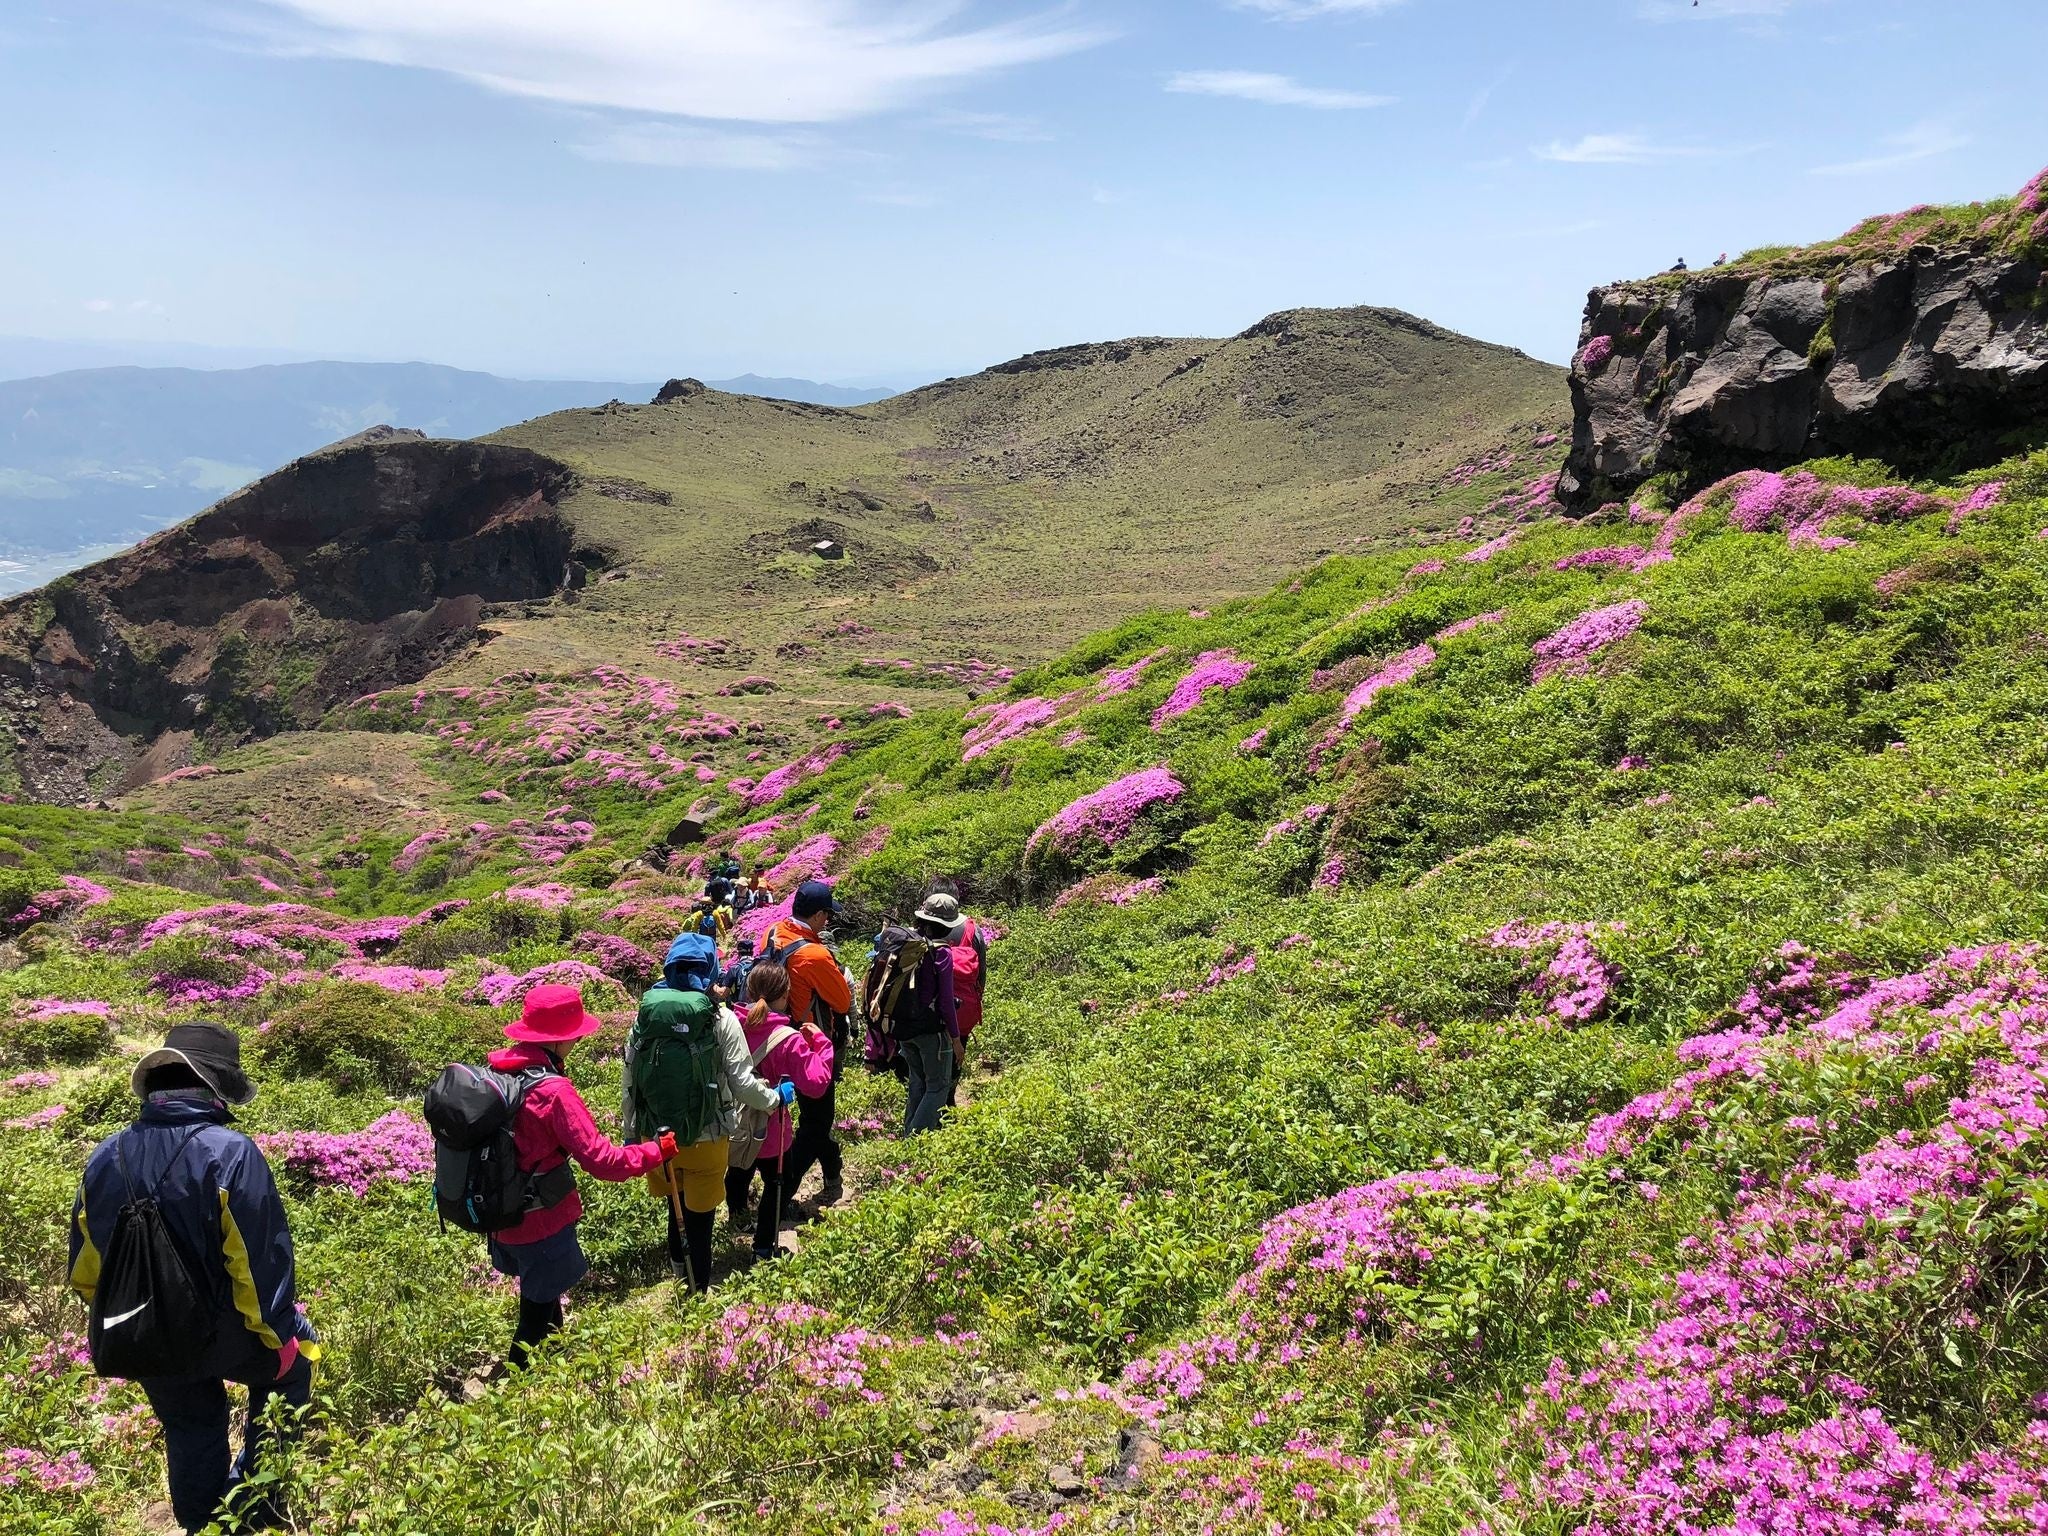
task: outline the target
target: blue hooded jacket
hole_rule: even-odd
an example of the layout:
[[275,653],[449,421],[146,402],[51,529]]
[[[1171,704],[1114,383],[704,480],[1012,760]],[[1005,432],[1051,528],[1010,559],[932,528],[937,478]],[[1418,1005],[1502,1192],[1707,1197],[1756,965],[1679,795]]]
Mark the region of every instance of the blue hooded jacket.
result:
[[246,1357],[250,1338],[273,1351],[302,1331],[296,1310],[294,1251],[284,1208],[268,1163],[250,1138],[229,1126],[232,1116],[224,1103],[199,1093],[175,1092],[151,1095],[134,1124],[102,1142],[89,1158],[74,1207],[70,1233],[70,1283],[90,1306],[119,1211],[130,1199],[130,1180],[137,1195],[153,1192],[168,1228],[195,1271],[195,1279],[211,1292],[219,1323],[214,1348],[224,1371]]
[[687,932],[678,936],[671,945],[664,960],[663,977],[665,983],[676,990],[707,992],[718,982],[721,974],[714,940],[701,933]]

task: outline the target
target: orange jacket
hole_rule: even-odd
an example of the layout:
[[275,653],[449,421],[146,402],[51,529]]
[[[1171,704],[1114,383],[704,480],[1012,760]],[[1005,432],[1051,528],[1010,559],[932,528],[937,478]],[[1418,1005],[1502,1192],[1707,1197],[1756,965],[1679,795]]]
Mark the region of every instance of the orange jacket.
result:
[[774,925],[761,947],[761,953],[805,940],[785,961],[791,980],[788,1016],[799,1021],[811,1019],[814,997],[823,1001],[835,1014],[850,1015],[854,1001],[843,970],[831,951],[818,939],[816,929],[791,917]]

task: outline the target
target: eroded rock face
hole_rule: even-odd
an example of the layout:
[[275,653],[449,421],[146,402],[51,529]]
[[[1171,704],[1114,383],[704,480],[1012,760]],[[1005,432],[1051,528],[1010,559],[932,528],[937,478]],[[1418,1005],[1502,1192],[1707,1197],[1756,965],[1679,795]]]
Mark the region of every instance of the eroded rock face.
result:
[[300,460],[128,552],[0,606],[0,750],[11,727],[23,792],[39,799],[73,803],[130,786],[178,765],[201,741],[214,745],[313,724],[337,701],[419,677],[476,643],[487,604],[546,598],[580,578],[571,531],[556,507],[572,476],[563,466],[525,449],[478,443],[388,439],[346,444]]
[[1559,494],[1569,508],[1583,511],[1623,496],[1654,474],[1674,470],[1695,484],[1744,467],[1776,467],[1820,454],[1849,453],[1882,459],[1906,473],[1967,468],[2012,452],[2011,435],[2048,421],[2048,290],[2040,261],[1962,250],[1920,247],[1823,275],[1778,277],[1707,273],[1596,289],[1590,296],[1571,378],[1575,433]]

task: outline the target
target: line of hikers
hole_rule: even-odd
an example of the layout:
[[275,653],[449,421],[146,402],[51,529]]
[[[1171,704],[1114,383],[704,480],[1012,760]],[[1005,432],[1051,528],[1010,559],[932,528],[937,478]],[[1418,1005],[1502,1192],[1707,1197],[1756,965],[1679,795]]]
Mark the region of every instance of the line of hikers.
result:
[[[675,1278],[700,1293],[709,1288],[716,1214],[722,1199],[736,1228],[751,1218],[755,1261],[775,1260],[794,1192],[815,1165],[821,1172],[820,1208],[843,1198],[843,1159],[833,1134],[837,1085],[850,1049],[855,984],[830,947],[838,907],[826,882],[805,882],[756,952],[723,963],[710,936],[686,931],[669,948],[662,978],[643,995],[625,1056],[621,1144],[607,1139],[566,1072],[569,1048],[602,1028],[573,986],[534,986],[485,1066],[450,1065],[428,1092],[425,1109],[436,1143],[435,1203],[444,1222],[485,1234],[492,1267],[518,1282],[518,1318],[507,1364],[523,1369],[533,1349],[563,1325],[563,1297],[589,1270],[576,1230],[583,1211],[573,1168],[610,1183],[640,1178],[669,1206],[667,1250]],[[261,1495],[235,1500],[278,1427],[289,1433],[309,1401],[320,1338],[298,1300],[292,1235],[272,1172],[258,1147],[233,1125],[232,1109],[255,1099],[234,1031],[213,1022],[180,1023],[132,1069],[139,1116],[90,1155],[70,1220],[70,1283],[88,1305],[88,1349],[98,1374],[137,1380],[163,1428],[172,1512],[186,1532],[199,1532],[234,1504],[244,1528],[266,1528],[280,1517]],[[968,1037],[981,1017],[988,939],[943,891],[875,938],[862,993],[865,1063],[904,1077],[906,1135],[934,1129],[955,1088]],[[229,1381],[249,1388],[242,1449],[231,1461]]]

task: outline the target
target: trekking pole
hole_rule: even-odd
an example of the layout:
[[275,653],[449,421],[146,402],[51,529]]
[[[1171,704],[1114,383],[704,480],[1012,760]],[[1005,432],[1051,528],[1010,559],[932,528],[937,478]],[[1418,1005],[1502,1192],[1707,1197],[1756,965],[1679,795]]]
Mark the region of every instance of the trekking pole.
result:
[[785,1105],[781,1110],[785,1120],[786,1135],[783,1147],[778,1150],[776,1161],[777,1209],[775,1213],[776,1223],[773,1245],[780,1250],[780,1219],[782,1212],[790,1203],[790,1193],[784,1186],[783,1180],[785,1159],[789,1144],[795,1138],[791,1110]]
[[675,1228],[682,1245],[685,1276],[692,1292],[696,1290],[693,1265],[689,1253],[685,1216],[674,1164],[665,1159],[663,1165],[668,1196]]

